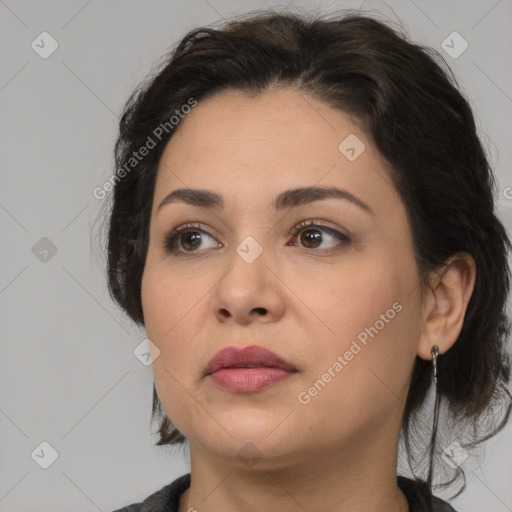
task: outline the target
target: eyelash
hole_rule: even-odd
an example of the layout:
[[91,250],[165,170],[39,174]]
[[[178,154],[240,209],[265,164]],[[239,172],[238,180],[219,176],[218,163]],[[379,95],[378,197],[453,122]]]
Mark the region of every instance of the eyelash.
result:
[[[173,229],[165,239],[165,248],[168,253],[179,255],[191,255],[202,251],[182,251],[175,249],[176,241],[179,240],[179,236],[188,232],[199,232],[213,239],[208,233],[199,227],[199,225],[192,223],[188,223]],[[304,221],[295,226],[290,233],[295,239],[299,233],[307,228],[315,227],[320,231],[324,231],[340,241],[342,245],[348,245],[350,242],[350,238],[337,230],[321,224],[314,220],[309,221]],[[337,250],[336,248],[318,249],[302,247],[304,249],[317,252],[329,252]]]

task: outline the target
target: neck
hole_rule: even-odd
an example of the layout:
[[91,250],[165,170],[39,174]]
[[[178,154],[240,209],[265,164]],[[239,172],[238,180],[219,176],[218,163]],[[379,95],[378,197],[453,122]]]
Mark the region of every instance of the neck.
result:
[[302,459],[286,465],[267,463],[262,459],[251,468],[242,467],[229,461],[220,462],[218,457],[199,450],[191,444],[191,487],[181,498],[179,512],[212,512],[220,510],[224,512],[259,512],[263,510],[298,510],[324,512],[339,510],[346,512],[409,512],[407,500],[397,485],[396,476],[396,444],[391,448],[377,439],[372,444],[366,439],[362,446],[355,443],[350,449],[335,449],[331,446],[327,453],[307,453]]

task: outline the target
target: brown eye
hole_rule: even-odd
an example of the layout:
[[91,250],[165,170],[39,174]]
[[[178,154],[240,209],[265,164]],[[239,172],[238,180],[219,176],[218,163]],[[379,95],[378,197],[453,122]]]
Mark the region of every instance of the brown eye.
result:
[[212,238],[207,232],[192,225],[185,225],[175,229],[166,237],[165,248],[168,253],[174,253],[181,254],[202,252],[197,248],[200,248],[202,243],[208,240],[212,241],[211,247],[220,247],[221,245]]
[[321,231],[317,229],[306,229],[301,232],[300,237],[301,243],[307,248],[317,248],[320,243],[321,243],[322,239]]
[[197,232],[186,232],[178,235],[178,241],[184,249],[188,251],[192,250],[200,245],[201,241],[201,234]]
[[[297,238],[300,246],[306,249],[319,249],[319,253],[322,249],[328,250],[334,250],[341,245],[348,245],[350,241],[349,237],[338,231],[332,228],[318,224],[316,221],[306,221],[301,223],[292,230],[292,235],[298,235]],[[320,246],[325,243],[329,243],[328,247],[322,247]]]

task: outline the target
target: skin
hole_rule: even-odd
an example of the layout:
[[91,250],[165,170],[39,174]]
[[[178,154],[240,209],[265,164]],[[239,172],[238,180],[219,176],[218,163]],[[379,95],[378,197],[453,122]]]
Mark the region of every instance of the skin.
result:
[[[443,355],[458,338],[474,284],[475,263],[465,252],[452,257],[444,273],[432,273],[430,290],[421,289],[406,210],[390,180],[384,161],[364,132],[347,115],[303,93],[284,88],[254,96],[237,91],[225,91],[199,103],[181,123],[166,147],[158,170],[150,228],[150,242],[142,283],[142,299],[147,335],[161,352],[153,363],[155,384],[166,413],[190,442],[192,484],[181,499],[179,512],[288,510],[364,512],[408,511],[407,500],[396,484],[397,449],[402,415],[416,355],[431,360],[431,347],[436,343]],[[266,347],[295,365],[298,371],[290,378],[257,393],[243,394],[219,389],[204,374],[205,366],[218,350],[228,346],[254,345]],[[372,208],[373,215],[347,200],[329,198],[274,213],[269,202],[283,190],[313,185],[334,186],[348,191]],[[377,322],[397,301],[402,307],[357,354],[305,405],[298,400],[350,347],[357,335]],[[224,209],[203,208],[176,201],[156,211],[164,196],[179,188],[205,189],[223,195]],[[171,253],[165,249],[165,239],[172,229],[189,221],[200,225],[201,241],[190,250],[190,238],[183,234],[175,246],[180,253]],[[351,133],[365,143],[365,150],[352,162],[337,147]],[[264,250],[253,263],[246,262],[235,250],[250,235]],[[290,234],[296,224],[313,219],[350,237],[346,244],[316,226],[303,228],[302,236]],[[250,465],[236,454],[251,445],[258,458]],[[320,242],[309,242],[307,237],[319,233]]]

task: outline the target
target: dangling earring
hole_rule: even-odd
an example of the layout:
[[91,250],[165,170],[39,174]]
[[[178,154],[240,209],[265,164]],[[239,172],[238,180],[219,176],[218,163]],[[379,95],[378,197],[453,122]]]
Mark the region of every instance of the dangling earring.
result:
[[435,397],[434,416],[431,440],[430,445],[429,470],[427,481],[430,490],[432,493],[432,471],[434,451],[437,429],[438,415],[439,409],[440,395],[438,391],[437,366],[437,358],[439,354],[439,347],[436,345],[434,345],[431,350],[433,365],[433,377],[435,389]]

